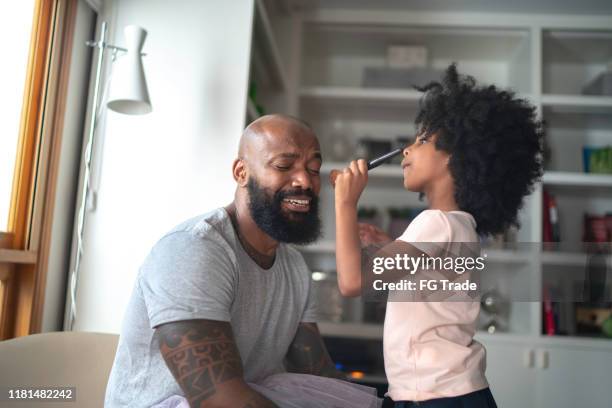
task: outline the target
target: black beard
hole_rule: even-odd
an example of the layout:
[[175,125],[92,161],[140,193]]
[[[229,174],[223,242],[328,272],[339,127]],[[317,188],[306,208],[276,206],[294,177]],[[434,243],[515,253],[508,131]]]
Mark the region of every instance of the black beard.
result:
[[[284,191],[280,190],[273,194],[269,192],[258,183],[252,176],[247,183],[247,188],[249,195],[249,209],[251,216],[258,227],[276,241],[285,243],[306,244],[313,242],[320,237],[321,230],[321,224],[318,212],[318,198],[311,189],[306,190],[298,189]],[[291,218],[285,215],[281,207],[282,200],[289,196],[299,196],[302,195],[311,197],[309,211],[304,213],[292,212]]]

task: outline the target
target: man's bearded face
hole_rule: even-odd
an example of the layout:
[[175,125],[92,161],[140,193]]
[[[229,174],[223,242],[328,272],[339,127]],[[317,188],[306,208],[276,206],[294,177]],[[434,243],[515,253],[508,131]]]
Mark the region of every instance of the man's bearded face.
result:
[[295,189],[279,190],[274,192],[263,187],[254,177],[250,177],[247,183],[247,188],[249,195],[249,208],[251,216],[259,228],[275,240],[279,242],[298,244],[305,244],[313,242],[321,235],[321,224],[318,212],[318,198],[312,190]]

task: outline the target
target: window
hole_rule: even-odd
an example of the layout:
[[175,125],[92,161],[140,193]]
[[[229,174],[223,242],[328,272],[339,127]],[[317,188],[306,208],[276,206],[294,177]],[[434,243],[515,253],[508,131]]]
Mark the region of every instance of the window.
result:
[[58,124],[63,116],[63,101],[65,92],[68,64],[61,63],[70,48],[77,0],[21,0],[12,4],[0,28],[0,41],[6,58],[0,69],[0,111],[2,116],[0,122],[0,340],[40,331],[48,246],[44,233],[49,227],[48,207],[52,207],[46,194],[53,190],[56,161],[59,150],[57,140],[61,138]]
[[10,18],[5,18],[3,24],[0,24],[0,45],[5,56],[10,56],[10,63],[4,63],[0,68],[0,88],[3,92],[0,96],[0,111],[2,115],[0,122],[0,231],[8,231],[8,222],[11,200],[14,170],[18,143],[26,77],[28,70],[28,62],[35,6],[35,0],[22,0],[13,4],[10,9]]

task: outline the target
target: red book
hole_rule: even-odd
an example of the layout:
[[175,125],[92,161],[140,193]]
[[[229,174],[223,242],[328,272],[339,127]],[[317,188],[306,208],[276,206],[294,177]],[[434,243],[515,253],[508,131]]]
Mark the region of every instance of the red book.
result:
[[550,336],[555,335],[556,330],[555,326],[555,322],[553,309],[551,300],[550,299],[550,294],[549,289],[545,286],[543,290],[543,295],[544,323],[545,331],[546,335]]

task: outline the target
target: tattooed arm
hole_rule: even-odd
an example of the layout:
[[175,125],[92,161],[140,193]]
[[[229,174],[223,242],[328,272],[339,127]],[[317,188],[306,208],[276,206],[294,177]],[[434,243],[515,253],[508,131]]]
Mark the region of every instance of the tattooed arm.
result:
[[288,370],[292,372],[337,378],[346,379],[346,376],[341,372],[337,370],[327,351],[324,343],[321,337],[316,323],[306,323],[302,322],[299,326],[292,344],[290,345],[286,360]]
[[235,343],[230,323],[210,320],[188,320],[163,324],[157,327],[156,331],[160,344],[160,350],[165,361],[192,408],[221,407],[263,408],[276,407],[275,404],[248,386],[243,378],[243,368],[239,353]]

